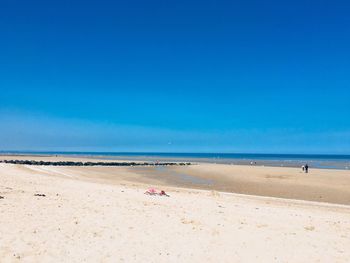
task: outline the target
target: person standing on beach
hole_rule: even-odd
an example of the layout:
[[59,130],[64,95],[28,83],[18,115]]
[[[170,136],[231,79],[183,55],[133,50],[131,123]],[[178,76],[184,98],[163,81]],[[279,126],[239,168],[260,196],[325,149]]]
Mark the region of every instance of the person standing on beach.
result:
[[308,173],[309,167],[307,163],[304,168],[305,169],[305,173]]

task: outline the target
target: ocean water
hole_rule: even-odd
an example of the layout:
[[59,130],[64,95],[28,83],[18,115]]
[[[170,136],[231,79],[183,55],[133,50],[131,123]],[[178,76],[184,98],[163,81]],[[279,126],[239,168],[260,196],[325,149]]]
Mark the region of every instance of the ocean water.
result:
[[142,152],[1,152],[1,154],[36,155],[48,155],[71,156],[84,156],[94,158],[99,158],[109,160],[119,159],[130,160],[161,161],[172,161],[195,162],[223,163],[228,164],[253,165],[259,166],[298,167],[307,164],[312,168],[335,169],[341,169],[350,170],[350,155],[336,155],[314,154],[260,154],[238,153],[160,153],[152,152],[148,153]]

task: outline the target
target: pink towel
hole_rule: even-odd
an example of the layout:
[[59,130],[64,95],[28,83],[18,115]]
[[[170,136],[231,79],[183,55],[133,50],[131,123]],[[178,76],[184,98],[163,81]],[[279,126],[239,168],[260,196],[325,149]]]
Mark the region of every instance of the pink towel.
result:
[[156,189],[152,188],[149,188],[147,191],[147,192],[152,193],[157,193]]

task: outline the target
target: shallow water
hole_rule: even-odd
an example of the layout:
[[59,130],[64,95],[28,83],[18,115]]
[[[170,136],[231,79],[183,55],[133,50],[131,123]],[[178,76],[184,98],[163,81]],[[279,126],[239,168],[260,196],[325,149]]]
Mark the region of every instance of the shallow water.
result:
[[183,182],[185,183],[189,183],[197,185],[206,185],[208,186],[213,184],[213,180],[201,178],[189,175],[190,174],[180,173],[170,169],[167,168],[169,167],[162,167],[158,166],[160,167],[155,167],[155,171],[156,170],[160,172],[165,172],[169,175],[179,179]]

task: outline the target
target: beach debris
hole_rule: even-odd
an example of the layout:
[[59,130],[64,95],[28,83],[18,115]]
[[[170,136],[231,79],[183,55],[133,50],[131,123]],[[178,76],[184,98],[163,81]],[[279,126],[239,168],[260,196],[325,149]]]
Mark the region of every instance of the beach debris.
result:
[[4,197],[2,196],[0,196],[0,199],[4,199]]
[[46,197],[46,195],[45,194],[41,194],[37,193],[38,194],[34,194],[34,196]]

